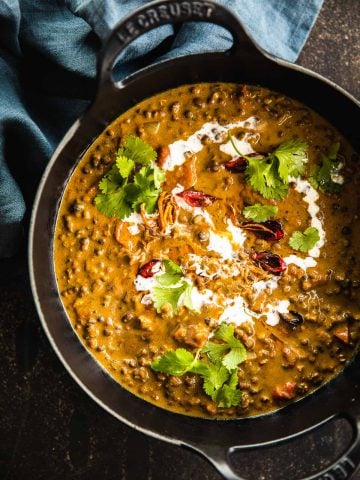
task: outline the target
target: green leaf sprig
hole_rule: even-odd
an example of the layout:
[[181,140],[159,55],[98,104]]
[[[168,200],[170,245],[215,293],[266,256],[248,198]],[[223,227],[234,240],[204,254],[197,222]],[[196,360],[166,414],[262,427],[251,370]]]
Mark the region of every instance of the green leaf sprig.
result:
[[303,140],[296,138],[288,140],[279,145],[273,152],[262,158],[255,158],[248,156],[242,154],[237,148],[230,133],[229,134],[230,140],[236,152],[247,160],[248,164],[245,171],[246,180],[253,189],[268,199],[282,199],[287,195],[289,182],[291,177],[297,177],[303,173],[307,159],[307,145]]
[[158,198],[161,192],[161,185],[165,179],[165,173],[153,163],[157,155],[153,148],[134,135],[130,135],[126,137],[124,146],[119,148],[115,163],[108,173],[102,178],[99,184],[100,193],[95,197],[95,204],[98,210],[108,217],[115,217],[123,219],[131,215],[132,212],[138,212],[143,203],[147,213],[153,213],[156,208]]
[[294,249],[303,252],[307,252],[313,248],[320,239],[319,231],[314,227],[309,227],[303,232],[299,231],[295,231],[292,235],[289,240],[289,245]]
[[240,340],[234,336],[234,326],[222,323],[214,333],[214,338],[217,342],[209,341],[194,355],[190,352],[182,348],[167,352],[151,364],[151,368],[155,371],[165,373],[176,376],[181,376],[188,372],[200,375],[203,380],[203,389],[208,396],[221,407],[227,408],[238,405],[241,400],[241,392],[238,386],[238,378],[237,373],[239,364],[245,361],[247,357],[246,349]]
[[256,202],[256,204],[245,207],[242,213],[248,219],[252,220],[256,222],[264,222],[277,215],[278,211],[278,207],[273,205],[262,205]]
[[160,314],[163,304],[170,304],[174,313],[177,313],[179,307],[184,306],[193,311],[196,311],[191,300],[191,294],[194,287],[186,281],[183,275],[183,272],[180,266],[168,259],[162,261],[166,271],[162,274],[156,277],[157,285],[152,288],[152,296],[156,310]]
[[339,175],[342,166],[341,162],[337,158],[339,149],[340,147],[340,143],[333,143],[330,147],[326,155],[323,155],[321,161],[321,165],[317,165],[312,171],[309,180],[313,187],[320,190],[325,193],[338,193],[341,189],[341,183],[335,182],[333,180],[335,176]]

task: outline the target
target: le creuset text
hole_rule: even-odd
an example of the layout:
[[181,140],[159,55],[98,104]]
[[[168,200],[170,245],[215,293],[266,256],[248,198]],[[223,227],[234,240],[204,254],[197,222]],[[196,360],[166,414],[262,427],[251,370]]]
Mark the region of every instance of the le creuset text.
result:
[[197,18],[206,20],[210,19],[214,10],[214,5],[205,2],[189,1],[184,1],[182,2],[178,2],[166,3],[155,6],[136,16],[134,20],[129,20],[121,31],[117,32],[117,37],[120,42],[124,44],[128,43],[132,38],[138,36],[141,32],[160,24],[169,22],[175,19],[180,18],[185,21],[189,18]]

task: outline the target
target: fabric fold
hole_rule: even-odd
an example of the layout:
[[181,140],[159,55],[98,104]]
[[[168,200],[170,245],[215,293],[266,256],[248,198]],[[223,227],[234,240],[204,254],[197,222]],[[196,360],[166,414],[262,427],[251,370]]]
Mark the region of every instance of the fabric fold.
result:
[[[0,257],[10,255],[16,246],[20,229],[16,228],[29,213],[34,194],[42,172],[54,149],[70,126],[87,107],[95,95],[97,55],[104,41],[113,27],[136,9],[148,3],[140,0],[38,0],[3,0],[0,4],[0,220],[1,231]],[[235,12],[261,47],[275,55],[291,61],[295,61],[315,21],[324,0],[299,0],[295,3],[284,0],[221,0],[224,4]],[[229,49],[232,42],[231,35],[223,28],[207,24],[190,22],[179,27],[166,25],[148,32],[129,45],[118,60],[115,68],[117,79],[130,74],[141,66],[144,59],[155,60],[204,51]]]

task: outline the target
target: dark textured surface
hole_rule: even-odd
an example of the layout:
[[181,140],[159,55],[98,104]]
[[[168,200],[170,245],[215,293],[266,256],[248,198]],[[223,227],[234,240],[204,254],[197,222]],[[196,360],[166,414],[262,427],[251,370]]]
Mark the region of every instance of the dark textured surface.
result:
[[[173,479],[220,480],[220,476],[202,459],[191,452],[144,436],[121,424],[95,404],[74,382],[56,357],[40,327],[31,296],[26,265],[26,244],[14,259],[0,260],[0,480],[7,480],[86,480],[90,479],[115,480],[164,480]],[[360,11],[359,0],[326,0],[323,9],[299,60],[302,65],[309,67],[337,82],[360,98]],[[248,480],[280,480],[300,478],[327,464],[344,450],[350,438],[349,428],[345,422],[337,422],[306,438],[280,447],[238,455],[234,459],[238,472]]]
[[306,44],[297,62],[329,78],[353,94],[356,98],[360,99],[360,4],[359,0],[325,0],[322,10]]

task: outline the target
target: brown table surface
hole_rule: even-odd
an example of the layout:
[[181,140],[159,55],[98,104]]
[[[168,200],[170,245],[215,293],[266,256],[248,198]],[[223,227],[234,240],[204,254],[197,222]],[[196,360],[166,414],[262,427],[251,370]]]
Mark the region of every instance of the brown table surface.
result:
[[[0,261],[0,480],[86,480],[90,479],[115,480],[220,480],[219,474],[204,460],[191,452],[142,435],[123,425],[88,398],[67,373],[51,348],[40,326],[31,296],[26,265],[26,244],[14,258]],[[326,0],[321,13],[298,62],[330,78],[360,98],[360,0]],[[237,471],[248,480],[276,480],[300,478],[328,464],[345,449],[350,437],[349,428],[345,422],[337,422],[303,439],[280,447],[234,455]]]

